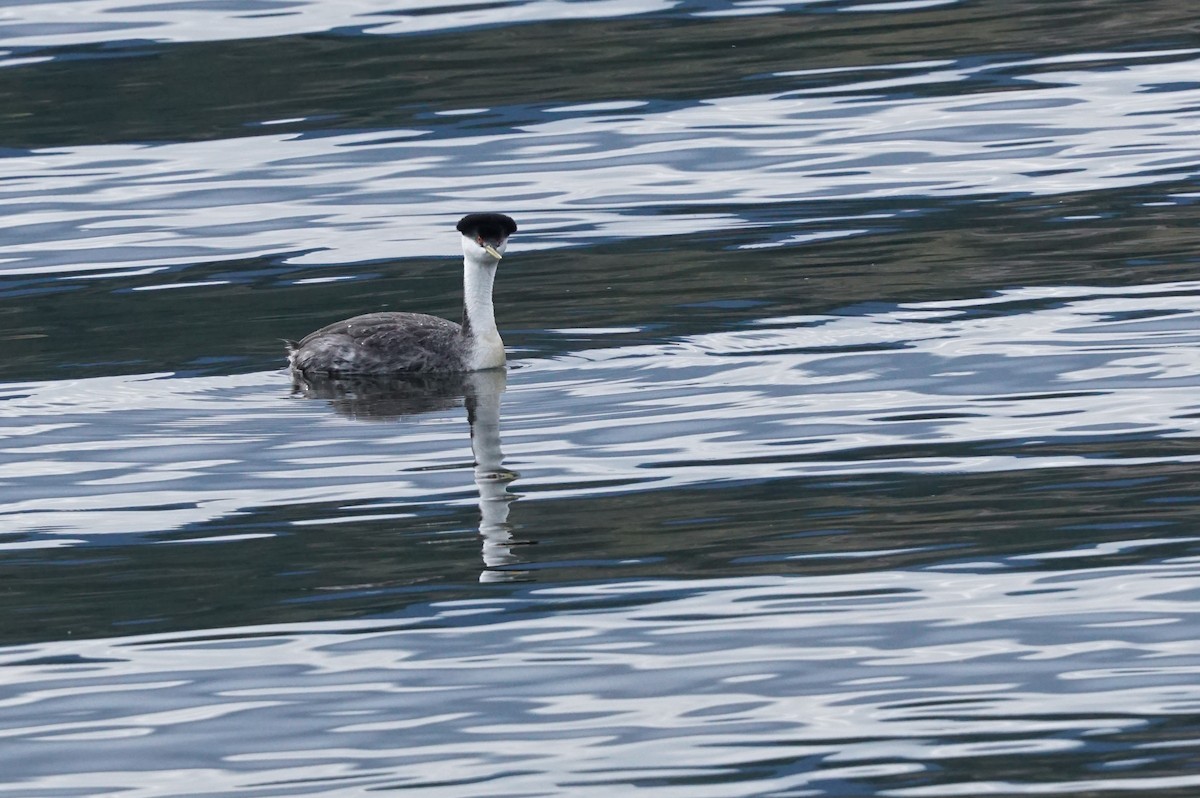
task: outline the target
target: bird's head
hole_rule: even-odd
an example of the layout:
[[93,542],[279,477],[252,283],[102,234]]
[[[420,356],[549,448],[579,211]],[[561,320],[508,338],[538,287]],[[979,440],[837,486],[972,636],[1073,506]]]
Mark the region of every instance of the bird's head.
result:
[[508,239],[518,228],[512,217],[497,213],[475,213],[463,217],[456,227],[462,235],[462,246],[465,257],[474,262],[494,266],[502,257],[506,249]]

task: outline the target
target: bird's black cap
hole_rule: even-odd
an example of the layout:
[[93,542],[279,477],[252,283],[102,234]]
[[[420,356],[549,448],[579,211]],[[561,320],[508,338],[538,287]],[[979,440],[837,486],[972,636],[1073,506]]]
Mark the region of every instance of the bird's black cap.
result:
[[507,215],[496,213],[474,213],[464,217],[457,223],[457,230],[464,235],[473,236],[478,236],[486,240],[497,241],[511,236],[517,229],[515,221]]

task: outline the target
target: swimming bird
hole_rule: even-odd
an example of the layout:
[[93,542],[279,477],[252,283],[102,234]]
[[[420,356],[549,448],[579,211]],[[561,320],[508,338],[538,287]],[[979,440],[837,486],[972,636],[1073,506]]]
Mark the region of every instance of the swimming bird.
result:
[[306,336],[299,343],[289,342],[289,361],[294,374],[307,377],[316,376],[377,375],[410,372],[467,372],[504,367],[505,359],[504,347],[495,322],[492,294],[497,266],[505,251],[509,237],[518,229],[511,217],[498,213],[473,213],[462,218],[458,223],[464,259],[464,308],[462,324],[426,314],[391,312],[368,313],[330,324]]

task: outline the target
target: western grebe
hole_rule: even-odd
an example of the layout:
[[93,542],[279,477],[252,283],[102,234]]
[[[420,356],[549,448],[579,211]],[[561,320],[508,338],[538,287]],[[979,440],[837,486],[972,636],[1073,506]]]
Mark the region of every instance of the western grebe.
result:
[[442,318],[424,314],[393,312],[369,313],[334,323],[305,336],[299,343],[289,342],[289,361],[294,372],[304,376],[376,375],[409,372],[463,372],[504,367],[505,351],[495,321],[492,294],[496,268],[517,225],[509,216],[497,213],[478,213],[465,216],[458,223],[464,257],[464,311],[461,325]]

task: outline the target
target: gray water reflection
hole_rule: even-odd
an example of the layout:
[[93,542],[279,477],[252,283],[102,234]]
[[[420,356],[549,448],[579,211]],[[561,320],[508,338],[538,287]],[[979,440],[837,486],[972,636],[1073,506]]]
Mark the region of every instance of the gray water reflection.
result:
[[[1172,0],[967,3],[784,2],[295,2],[13,3],[0,12],[0,344],[0,795],[351,795],[389,787],[423,794],[950,795],[1061,793],[1189,798],[1196,792],[1196,329],[1196,50],[1193,9]],[[457,310],[459,270],[442,268],[462,212],[497,207],[520,214],[526,235],[498,290],[514,371],[501,389],[290,397],[277,340],[367,309]]]
[[26,3],[6,13],[0,32],[7,46],[20,47],[74,46],[115,42],[187,42],[274,37],[313,32],[340,31],[347,33],[362,31],[381,36],[412,34],[500,24],[508,25],[576,18],[593,19],[651,13],[671,8],[675,4],[666,0],[592,0],[574,5],[542,0],[526,0],[488,6],[463,2],[322,2],[311,0],[243,0],[235,3],[188,4],[99,2],[78,4],[67,18],[56,3]]
[[[1056,549],[1098,569],[1186,556],[1193,534],[1191,472],[1196,461],[1195,283],[1128,288],[1072,287],[1023,289],[968,301],[931,301],[855,314],[773,319],[743,330],[704,334],[668,343],[594,348],[553,361],[524,361],[510,376],[502,411],[500,386],[467,388],[474,436],[458,406],[396,417],[397,407],[357,394],[352,402],[287,398],[289,377],[281,371],[208,377],[137,376],[10,385],[0,408],[4,440],[0,453],[0,529],[14,575],[35,568],[55,585],[53,605],[19,591],[8,597],[10,641],[118,633],[129,623],[155,630],[237,625],[248,619],[354,617],[471,595],[465,587],[483,581],[594,582],[675,575],[883,573],[926,566],[1017,569],[1058,568]],[[520,513],[509,517],[508,468],[520,472]],[[127,592],[154,594],[153,607],[124,603]],[[504,460],[496,418],[504,423]]]
[[[848,98],[817,90],[723,97],[657,109],[648,103],[546,108],[513,130],[434,137],[421,128],[311,137],[283,134],[172,144],[122,144],[72,148],[0,160],[0,202],[16,227],[0,246],[5,275],[99,277],[163,274],[137,287],[144,291],[222,285],[228,281],[178,279],[174,266],[273,255],[295,264],[330,264],[445,253],[445,232],[463,208],[501,205],[523,220],[523,249],[561,247],[607,239],[764,227],[745,247],[791,246],[833,235],[850,236],[872,229],[849,227],[832,234],[813,218],[811,232],[773,232],[753,209],[800,201],[907,196],[1055,195],[1166,182],[1192,174],[1200,164],[1190,142],[1200,90],[1192,80],[1197,50],[1089,56],[1014,62],[1005,67],[1030,73],[1022,88],[982,95],[891,96],[908,83],[971,83],[981,70],[925,63],[905,65],[918,73],[895,80],[845,82]],[[1119,72],[1086,68],[1088,59],[1123,64]]]
[[[753,329],[705,334],[667,343],[593,349],[552,362],[531,362],[512,373],[504,416],[510,465],[522,474],[522,491],[537,501],[776,478],[897,473],[998,473],[1012,470],[1195,463],[1200,288],[1192,282],[1131,288],[1069,287],[1018,290],[970,301],[917,303],[866,314],[768,319]],[[321,403],[282,400],[288,379],[277,371],[187,379],[147,375],[7,385],[0,407],[0,472],[10,487],[0,504],[0,549],[72,545],[102,537],[192,529],[257,508],[306,505],[319,514],[302,523],[343,523],[385,511],[408,517],[395,503],[459,505],[471,499],[460,472],[467,452],[461,410],[444,410],[385,427],[339,418]]]
[[489,793],[609,795],[618,787],[656,795],[866,794],[907,796],[1194,789],[1199,781],[1177,739],[1195,731],[1197,649],[1194,556],[1099,571],[1073,569],[1068,555],[1053,573],[975,573],[941,569],[797,578],[614,583],[534,589],[507,599],[445,602],[397,619],[224,630],[219,636],[174,635],[45,644],[3,651],[5,673],[18,687],[0,717],[5,794],[73,794],[103,788],[137,794],[342,795],[371,787],[445,796],[485,788]]

